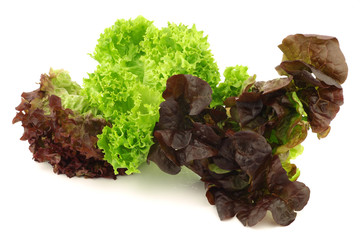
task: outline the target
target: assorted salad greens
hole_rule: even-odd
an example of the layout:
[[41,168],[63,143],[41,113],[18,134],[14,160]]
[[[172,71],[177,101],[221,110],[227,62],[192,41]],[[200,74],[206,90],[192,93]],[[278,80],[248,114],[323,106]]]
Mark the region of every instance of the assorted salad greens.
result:
[[161,94],[165,88],[166,79],[173,75],[181,73],[192,74],[206,79],[212,87],[216,87],[220,79],[217,65],[212,57],[206,37],[203,37],[203,33],[196,30],[195,26],[189,28],[184,25],[169,24],[166,28],[158,29],[149,21],[142,17],[131,20],[119,20],[111,27],[105,30],[98,41],[93,57],[100,63],[94,73],[89,74],[89,78],[84,79],[83,93],[89,101],[91,107],[98,109],[106,120],[112,123],[111,127],[105,127],[99,137],[98,145],[104,152],[104,159],[114,167],[115,173],[117,168],[126,168],[127,174],[140,172],[138,168],[145,160],[152,142],[152,131],[159,116],[158,109],[161,102]]
[[[95,117],[103,119],[109,123],[98,133],[95,147],[100,148],[103,155],[97,159],[106,161],[113,167],[115,175],[126,170],[126,174],[139,173],[139,166],[146,161],[147,154],[152,143],[152,131],[159,118],[159,105],[162,101],[161,95],[165,88],[166,80],[172,75],[181,73],[192,74],[206,79],[214,89],[220,80],[220,76],[217,65],[209,49],[209,44],[201,31],[197,31],[195,26],[191,27],[169,23],[167,27],[160,29],[156,28],[153,23],[140,16],[133,20],[118,20],[101,35],[92,57],[99,63],[95,71],[86,77],[82,88],[70,80],[70,76],[63,71],[60,78],[50,77],[53,87],[49,88],[39,87],[48,95],[60,96],[63,109],[70,109],[76,114],[91,114]],[[82,171],[86,176],[90,176],[88,171]],[[52,132],[47,132],[48,136],[54,135]],[[55,172],[62,173],[57,167]],[[35,160],[41,161],[35,154]],[[66,77],[66,82],[61,83]],[[50,76],[55,75],[51,71]],[[55,151],[61,151],[58,147]],[[95,176],[101,176],[100,172]],[[33,108],[37,107],[33,103]],[[81,170],[84,166],[79,166]]]
[[330,130],[330,125],[343,103],[343,93],[341,85],[346,79],[348,68],[336,38],[327,36],[298,34],[287,36],[279,47],[284,54],[282,61],[276,68],[281,77],[267,81],[256,81],[256,76],[250,76],[245,66],[228,67],[224,72],[224,81],[220,81],[219,71],[203,32],[196,30],[195,26],[190,27],[171,23],[159,30],[151,22],[141,16],[132,20],[119,20],[101,35],[92,57],[98,62],[98,67],[83,80],[83,87],[71,80],[69,73],[63,70],[53,70],[41,76],[39,89],[22,95],[22,99],[13,122],[21,122],[25,132],[20,140],[28,140],[34,159],[39,162],[49,162],[53,167],[55,173],[75,176],[116,178],[117,175],[128,175],[140,172],[139,168],[145,161],[156,163],[162,171],[171,174],[178,174],[184,166],[200,176],[206,187],[206,196],[210,204],[216,205],[220,219],[227,219],[235,216],[245,225],[253,226],[261,220],[269,209],[276,223],[287,226],[295,219],[296,215],[308,202],[310,191],[306,185],[298,181],[300,171],[291,161],[303,152],[302,142],[306,139],[309,128],[321,138],[326,137]]

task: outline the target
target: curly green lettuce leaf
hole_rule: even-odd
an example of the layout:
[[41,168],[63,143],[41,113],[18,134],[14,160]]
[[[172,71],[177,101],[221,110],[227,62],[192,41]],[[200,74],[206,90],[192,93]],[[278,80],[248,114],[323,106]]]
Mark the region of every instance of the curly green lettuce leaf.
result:
[[116,64],[127,69],[130,72],[134,72],[139,74],[138,69],[140,72],[144,69],[138,65],[142,63],[138,60],[144,53],[140,44],[143,40],[144,42],[145,35],[149,28],[154,28],[156,29],[152,22],[139,15],[136,19],[130,20],[120,19],[115,22],[115,24],[110,27],[105,29],[103,33],[101,34],[92,57],[101,64]]
[[255,82],[255,76],[250,77],[247,72],[248,68],[245,66],[241,66],[237,65],[234,67],[227,67],[223,74],[225,78],[223,82],[219,83],[219,84],[214,90],[213,97],[212,95],[213,100],[211,106],[223,105],[227,97],[232,96],[238,96],[242,94],[245,90]]
[[91,114],[95,116],[101,116],[100,112],[97,108],[91,107],[86,97],[82,96],[81,93],[82,89],[80,85],[76,82],[72,80],[68,72],[62,69],[56,70],[50,69],[49,75],[52,82],[43,82],[43,88],[46,88],[47,95],[56,95],[61,99],[63,108],[68,108],[75,112],[79,114]]
[[207,40],[202,31],[198,31],[194,24],[191,28],[185,25],[181,24],[168,23],[168,26],[159,30],[153,28],[149,28],[144,41],[140,43],[146,54],[142,58],[144,64],[145,73],[143,80],[144,83],[148,85],[155,85],[157,89],[165,90],[166,80],[170,77],[177,74],[190,74],[206,80],[212,88],[215,88],[220,80],[220,76],[217,65],[210,50],[209,49],[210,45]]
[[209,49],[209,44],[201,31],[197,31],[195,26],[189,27],[181,24],[177,25],[169,23],[167,27],[160,29],[156,28],[151,22],[142,17],[131,20],[119,20],[111,27],[105,30],[98,41],[93,57],[99,62],[97,69],[84,80],[84,88],[81,93],[88,99],[90,105],[100,111],[105,119],[111,122],[112,127],[105,127],[103,131],[99,136],[98,146],[103,150],[105,159],[115,168],[127,168],[127,174],[140,172],[138,167],[146,161],[146,157],[152,144],[152,131],[159,118],[159,106],[162,101],[161,95],[165,88],[166,80],[171,76],[177,74],[192,74],[206,79],[211,86],[215,87],[220,80],[218,68]]
[[[62,69],[58,70],[55,70],[51,68],[48,75],[42,75],[40,84],[40,88],[36,90],[48,96],[55,95],[63,99],[62,105],[66,106],[71,109],[80,113],[86,112],[88,105],[85,98],[79,95],[81,90],[81,86],[77,83],[71,80],[71,78],[68,72]],[[46,97],[36,97],[32,99],[34,107],[35,106],[42,109],[46,113],[50,113],[49,104],[49,99]],[[95,108],[91,110],[96,111]]]

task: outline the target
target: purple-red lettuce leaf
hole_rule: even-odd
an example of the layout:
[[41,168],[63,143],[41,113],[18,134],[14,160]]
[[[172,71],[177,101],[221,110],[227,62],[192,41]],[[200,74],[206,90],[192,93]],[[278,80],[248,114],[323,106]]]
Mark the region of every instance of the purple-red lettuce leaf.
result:
[[297,34],[293,35],[290,35],[283,40],[279,47],[284,54],[283,57],[283,61],[290,61],[299,60],[311,65],[328,76],[334,79],[341,84],[346,80],[348,72],[348,67],[346,63],[345,58],[340,48],[338,40],[334,37],[311,34]]
[[196,115],[200,113],[203,109],[210,105],[211,101],[212,90],[209,84],[203,80],[195,76],[189,75],[179,74],[181,75],[174,75],[168,79],[166,85],[166,89],[163,94],[163,97],[165,100],[172,99],[180,101],[183,101],[183,105],[188,107],[189,115]]
[[[148,156],[148,162],[154,162],[165,172],[172,174],[177,174],[183,166],[188,168],[200,176],[207,189],[206,195],[210,204],[216,205],[220,219],[227,219],[236,216],[245,225],[254,225],[260,221],[268,210],[272,212],[275,221],[282,225],[288,225],[295,219],[296,211],[305,205],[309,196],[306,186],[295,181],[290,181],[286,172],[282,167],[279,156],[273,155],[274,150],[263,135],[253,130],[240,130],[232,124],[237,122],[232,118],[233,113],[227,116],[225,107],[209,108],[209,98],[211,102],[211,92],[206,82],[198,78],[186,75],[177,75],[169,78],[166,89],[163,95],[165,100],[160,107],[160,119],[154,130],[154,143]],[[260,92],[242,94],[247,97],[231,99],[233,108],[240,109],[237,114],[241,111],[246,115],[246,111],[251,116],[244,126],[251,122],[260,115],[266,121],[272,120],[276,114],[269,103],[263,99],[265,95],[279,91],[282,87],[268,91],[264,94]],[[245,105],[237,106],[239,99],[246,99]],[[288,100],[285,105],[290,109],[292,105]],[[251,113],[252,106],[260,106]],[[286,119],[284,112],[280,119]],[[189,87],[198,91],[188,91]],[[277,92],[273,98],[281,96]],[[280,175],[274,178],[274,173]],[[296,107],[292,111],[296,113]]]
[[294,221],[296,216],[296,211],[302,210],[309,200],[310,192],[309,188],[302,183],[297,181],[290,181],[287,176],[286,172],[283,168],[278,157],[275,155],[272,159],[262,166],[263,168],[264,176],[261,178],[263,185],[262,191],[232,191],[222,188],[215,184],[209,186],[206,194],[210,203],[215,205],[219,215],[222,220],[228,219],[235,216],[245,225],[254,226],[265,217],[266,211],[270,211],[276,223],[280,225],[288,225]]
[[271,145],[275,153],[282,153],[287,151],[300,144],[306,138],[308,128],[307,115],[297,97],[292,84],[292,76],[284,78],[280,78],[264,82],[256,82],[251,91],[244,93],[238,97],[231,97],[226,100],[225,104],[230,110],[231,119],[239,123],[242,129],[247,129],[255,131],[264,136]]

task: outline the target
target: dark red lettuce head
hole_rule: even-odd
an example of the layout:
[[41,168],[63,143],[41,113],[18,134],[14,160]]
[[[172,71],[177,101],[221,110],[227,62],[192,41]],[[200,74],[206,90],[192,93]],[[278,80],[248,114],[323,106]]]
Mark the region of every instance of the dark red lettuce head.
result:
[[[18,111],[12,123],[21,122],[24,129],[24,133],[20,140],[27,140],[31,146],[29,148],[33,155],[34,160],[38,162],[47,162],[51,164],[55,173],[61,174],[65,174],[69,177],[78,176],[115,178],[114,171],[111,165],[103,160],[103,154],[101,150],[97,148],[97,135],[101,133],[104,126],[111,125],[103,119],[94,117],[90,114],[81,115],[69,109],[63,109],[61,102],[61,98],[55,95],[49,95],[49,91],[53,89],[52,80],[53,75],[42,74],[40,81],[40,88],[32,92],[22,93],[22,100],[20,104],[16,109]],[[125,174],[125,169],[119,169],[119,174]]]
[[[296,181],[290,181],[286,171],[283,169],[279,158],[273,155],[273,149],[265,137],[257,131],[264,126],[268,125],[283,126],[276,122],[287,118],[288,108],[293,105],[288,101],[282,100],[285,89],[291,79],[283,79],[265,84],[256,91],[252,92],[245,92],[238,98],[229,99],[226,103],[232,109],[229,114],[222,105],[210,110],[211,93],[207,83],[198,78],[185,75],[176,75],[168,80],[167,88],[163,95],[165,100],[160,107],[160,119],[154,131],[154,143],[148,155],[148,162],[152,161],[158,165],[160,169],[170,174],[177,174],[183,166],[188,168],[200,176],[207,189],[206,195],[210,204],[216,205],[220,219],[227,219],[236,216],[245,225],[254,225],[260,221],[268,210],[272,212],[275,221],[282,225],[288,225],[296,218],[296,212],[306,205],[309,195],[308,188],[303,184]],[[253,130],[248,126],[257,126]]]

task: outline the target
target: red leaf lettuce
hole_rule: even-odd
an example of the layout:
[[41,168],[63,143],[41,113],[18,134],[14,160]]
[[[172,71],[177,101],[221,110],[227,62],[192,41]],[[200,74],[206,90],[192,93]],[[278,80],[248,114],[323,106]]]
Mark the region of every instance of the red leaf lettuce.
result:
[[[298,34],[285,38],[280,48],[284,53],[284,60],[276,69],[283,77],[268,81],[255,82],[253,77],[241,82],[238,88],[238,95],[225,97],[214,94],[216,104],[212,103],[212,91],[209,85],[200,78],[189,75],[175,75],[169,78],[163,96],[165,100],[160,106],[160,118],[154,130],[154,143],[148,155],[148,162],[153,161],[165,172],[176,175],[184,165],[200,176],[207,189],[206,195],[210,204],[216,205],[220,219],[228,219],[235,216],[245,225],[253,226],[263,219],[267,211],[271,212],[275,222],[281,225],[287,225],[294,221],[297,211],[303,210],[309,199],[310,190],[306,185],[298,181],[299,172],[294,164],[290,164],[290,160],[302,152],[301,144],[305,139],[309,128],[323,138],[329,133],[331,123],[343,102],[342,88],[340,84],[344,82],[347,74],[347,66],[336,39],[331,37]],[[219,104],[220,99],[224,99],[223,104]],[[221,88],[227,89],[224,82]]]
[[[111,125],[103,119],[96,117],[91,113],[81,114],[68,108],[63,108],[59,92],[63,90],[63,94],[72,94],[79,86],[74,82],[67,80],[68,74],[64,71],[51,71],[49,75],[45,74],[41,75],[40,84],[39,89],[26,93],[22,93],[22,100],[20,104],[16,109],[18,112],[12,122],[15,123],[21,121],[24,128],[24,133],[20,140],[27,140],[31,146],[29,148],[33,155],[34,160],[40,162],[47,162],[51,164],[55,173],[61,174],[65,174],[69,177],[78,176],[116,178],[112,166],[103,159],[104,155],[100,149],[98,149],[96,144],[98,140],[97,136],[105,126]],[[125,174],[125,169],[118,169],[119,174]],[[58,81],[60,77],[62,80]]]

